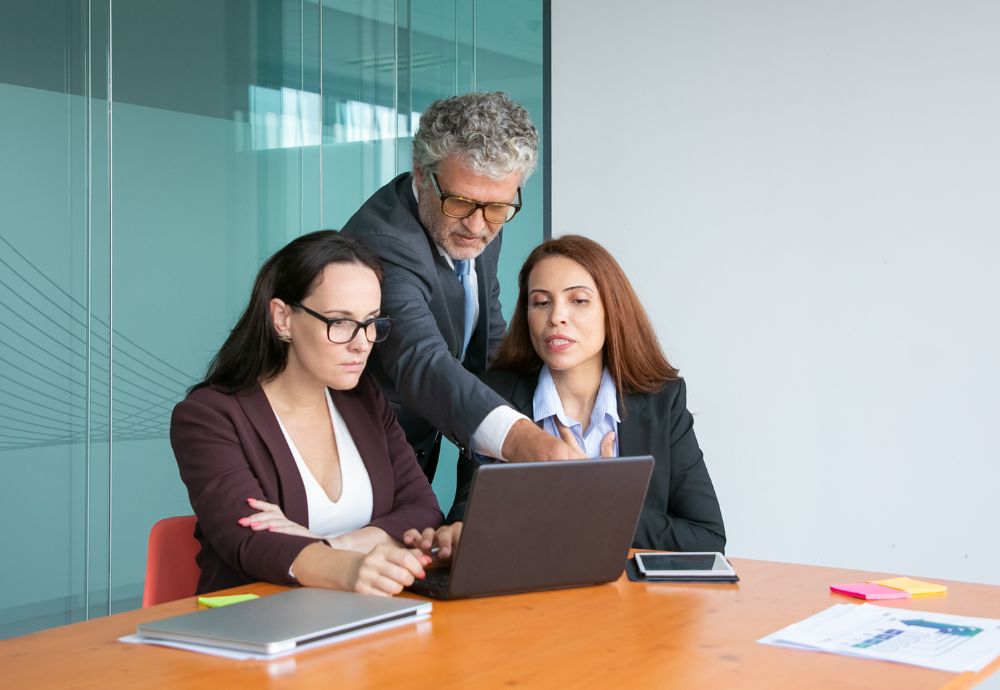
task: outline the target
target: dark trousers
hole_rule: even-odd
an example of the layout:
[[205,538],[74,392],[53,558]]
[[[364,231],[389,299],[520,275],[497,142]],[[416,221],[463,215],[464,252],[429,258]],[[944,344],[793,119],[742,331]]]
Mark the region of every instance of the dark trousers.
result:
[[432,482],[436,472],[440,452],[441,440],[441,434],[435,431],[433,434],[424,436],[424,437],[416,440],[408,439],[415,452],[417,461],[427,477],[428,481]]

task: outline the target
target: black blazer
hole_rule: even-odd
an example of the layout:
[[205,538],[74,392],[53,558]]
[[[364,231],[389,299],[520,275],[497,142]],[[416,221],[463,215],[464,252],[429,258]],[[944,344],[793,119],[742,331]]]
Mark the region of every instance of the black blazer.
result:
[[[682,378],[668,383],[655,394],[626,394],[619,404],[618,446],[620,456],[652,455],[656,461],[633,543],[634,548],[681,551],[723,551],[726,541],[723,521],[716,494],[693,429],[693,418],[686,406],[686,387]],[[494,370],[485,375],[484,380],[516,409],[529,417],[533,418],[533,398],[538,378],[537,374],[529,376]],[[479,462],[462,456],[460,460],[455,503],[448,517],[448,523],[462,519],[473,474]]]
[[378,256],[386,273],[382,289],[382,310],[395,321],[388,339],[375,347],[368,368],[381,384],[428,476],[433,477],[436,458],[428,455],[439,431],[461,447],[468,446],[469,439],[485,417],[505,401],[476,377],[486,371],[489,358],[497,348],[507,326],[501,313],[497,267],[503,231],[475,260],[479,299],[479,318],[463,361],[459,361],[464,327],[464,293],[451,265],[441,256],[419,219],[417,202],[412,191],[412,174],[405,172],[377,191],[345,224],[343,232],[360,240]]
[[[229,394],[207,387],[196,390],[174,408],[170,434],[175,456],[198,522],[195,535],[203,547],[196,558],[201,571],[198,587],[200,593],[262,580],[282,584],[295,584],[287,572],[300,551],[317,539],[248,529],[237,524],[238,519],[256,513],[246,502],[248,496],[280,505],[287,518],[302,525],[308,525],[308,507],[303,481],[274,413],[262,389],[258,386],[244,394]],[[370,477],[373,493],[372,524],[399,540],[407,528],[435,527],[443,520],[437,501],[377,384],[365,374],[353,390],[331,390],[331,396],[351,434]]]

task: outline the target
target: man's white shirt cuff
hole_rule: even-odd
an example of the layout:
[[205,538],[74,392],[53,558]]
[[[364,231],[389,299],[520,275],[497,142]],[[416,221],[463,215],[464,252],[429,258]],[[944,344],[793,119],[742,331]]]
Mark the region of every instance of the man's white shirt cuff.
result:
[[472,436],[471,441],[472,450],[482,455],[506,461],[508,458],[503,457],[502,451],[503,444],[512,426],[520,420],[529,418],[506,405],[502,405],[491,411],[481,423]]

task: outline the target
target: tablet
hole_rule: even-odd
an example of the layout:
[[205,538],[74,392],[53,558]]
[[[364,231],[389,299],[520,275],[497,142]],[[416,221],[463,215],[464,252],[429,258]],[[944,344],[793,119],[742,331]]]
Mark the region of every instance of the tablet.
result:
[[736,576],[736,572],[722,554],[718,552],[688,552],[686,553],[638,553],[634,556],[640,573],[644,576],[649,577],[714,578],[731,578]]

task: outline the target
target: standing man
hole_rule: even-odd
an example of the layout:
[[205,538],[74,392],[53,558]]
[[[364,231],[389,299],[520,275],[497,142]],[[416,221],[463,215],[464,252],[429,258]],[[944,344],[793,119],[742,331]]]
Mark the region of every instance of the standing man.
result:
[[414,172],[402,174],[377,191],[349,220],[342,231],[358,238],[378,255],[385,269],[381,310],[394,320],[390,336],[375,349],[369,368],[381,383],[428,479],[434,477],[442,432],[465,453],[472,449],[486,456],[515,460],[564,459],[579,456],[566,444],[541,430],[477,378],[486,368],[506,329],[500,306],[497,267],[503,226],[522,208],[521,187],[536,166],[538,136],[526,110],[502,93],[473,93],[434,102],[422,116],[413,144]]

